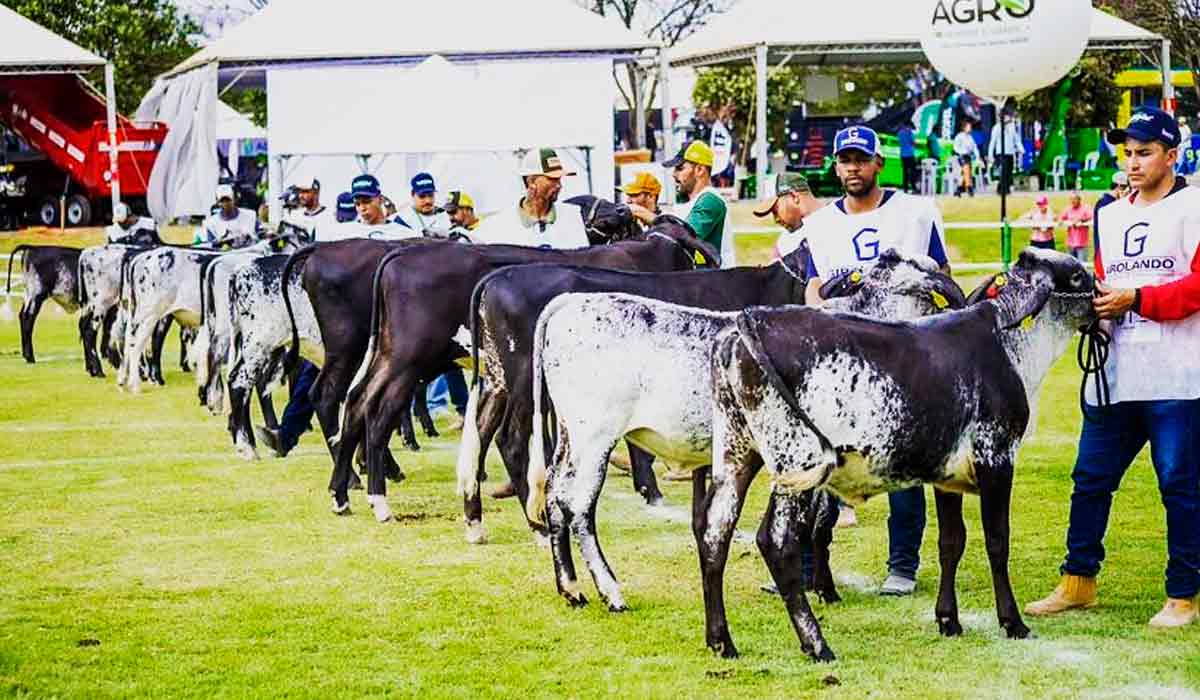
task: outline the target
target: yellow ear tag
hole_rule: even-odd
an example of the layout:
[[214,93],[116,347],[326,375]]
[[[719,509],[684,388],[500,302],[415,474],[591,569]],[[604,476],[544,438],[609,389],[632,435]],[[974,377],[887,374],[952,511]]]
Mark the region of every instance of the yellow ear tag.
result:
[[1031,330],[1033,326],[1034,320],[1033,316],[1029,316],[1024,319],[1021,323],[1022,330],[1027,331]]
[[1003,275],[998,275],[994,278],[993,285],[998,288],[1005,286],[1007,282],[1007,278]]
[[862,280],[862,276],[861,272],[856,271],[851,273],[850,277],[850,281],[857,284]]
[[936,307],[940,310],[947,308],[949,304],[947,299],[937,291],[931,291],[931,298]]
[[694,254],[694,260],[695,264],[699,265],[703,265],[706,263],[706,259],[701,252],[697,251]]

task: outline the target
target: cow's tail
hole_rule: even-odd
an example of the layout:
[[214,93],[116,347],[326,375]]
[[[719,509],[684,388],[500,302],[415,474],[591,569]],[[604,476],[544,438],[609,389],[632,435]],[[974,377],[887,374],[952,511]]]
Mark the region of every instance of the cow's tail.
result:
[[551,409],[549,396],[545,395],[543,364],[544,347],[547,327],[560,306],[570,298],[563,294],[550,302],[541,313],[536,324],[532,348],[532,368],[533,428],[529,452],[529,465],[527,473],[528,495],[526,503],[526,513],[528,521],[540,525],[547,526],[546,509],[549,466],[547,460],[546,441],[547,411]]
[[319,244],[312,244],[290,255],[283,269],[281,283],[281,289],[292,332],[292,343],[283,360],[284,372],[289,373],[293,371],[298,364],[300,347],[299,331],[289,293],[291,270],[308,258],[317,248]]
[[824,462],[816,468],[777,474],[774,481],[775,485],[793,492],[807,491],[822,485],[838,464],[838,458],[836,450],[828,438],[815,424],[800,404],[795,394],[786,384],[769,356],[758,332],[758,323],[751,308],[738,313],[737,327],[743,344],[761,370],[767,382],[786,404],[793,414],[817,439]]
[[484,276],[473,288],[470,300],[470,331],[472,347],[471,351],[473,370],[471,385],[474,389],[480,382],[480,365],[479,358],[480,336],[479,310],[485,288],[492,276],[504,270],[498,270]]
[[11,294],[11,285],[13,261],[19,256],[21,256],[22,262],[22,269],[26,270],[26,254],[27,250],[35,247],[29,244],[20,244],[12,249],[9,259],[8,264],[5,301],[2,312],[5,320],[12,320],[13,314],[10,306]]
[[77,299],[78,305],[82,308],[86,306],[88,302],[88,297],[84,273],[83,258],[81,253],[77,262],[77,278],[78,282],[77,289]]

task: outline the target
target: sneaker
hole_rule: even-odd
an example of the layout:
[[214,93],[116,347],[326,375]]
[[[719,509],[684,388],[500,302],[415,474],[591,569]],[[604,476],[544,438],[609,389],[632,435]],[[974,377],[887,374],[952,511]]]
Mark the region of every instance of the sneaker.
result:
[[1025,608],[1025,613],[1034,616],[1051,615],[1074,609],[1094,607],[1097,603],[1097,583],[1094,577],[1075,576],[1067,574],[1063,576],[1058,586],[1046,597],[1040,600],[1029,603]]
[[463,415],[455,413],[449,422],[446,428],[447,432],[452,432],[461,431],[465,425],[465,420]]
[[1196,621],[1200,615],[1195,598],[1168,598],[1161,611],[1148,621],[1151,628],[1165,629],[1183,627]]
[[901,576],[897,574],[889,574],[880,589],[879,593],[883,596],[908,596],[913,594],[916,584],[915,580]]
[[610,454],[609,460],[609,464],[616,469],[621,472],[628,474],[632,472],[632,466],[630,460],[626,451],[614,449]]
[[839,512],[837,521],[835,525],[836,528],[847,528],[856,527],[858,523],[855,508],[842,504],[839,508]]
[[266,427],[254,426],[255,434],[258,440],[269,448],[275,456],[281,458],[287,455],[288,450],[283,448],[282,438],[278,429],[273,429]]

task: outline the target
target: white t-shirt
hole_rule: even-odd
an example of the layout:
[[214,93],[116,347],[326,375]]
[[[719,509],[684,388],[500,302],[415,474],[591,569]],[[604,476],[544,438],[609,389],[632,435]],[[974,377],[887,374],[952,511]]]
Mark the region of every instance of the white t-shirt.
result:
[[298,208],[290,211],[285,215],[284,220],[289,223],[306,230],[314,241],[322,239],[321,230],[337,224],[335,211],[331,208],[326,206],[322,206],[314,210],[310,210]]
[[203,242],[211,244],[229,241],[237,245],[244,245],[258,239],[260,230],[258,219],[256,213],[248,209],[238,208],[236,216],[232,219],[225,219],[220,211],[216,212],[205,219],[202,228]]
[[449,216],[444,211],[429,215],[419,214],[411,204],[398,210],[396,216],[418,232],[423,234],[427,230],[440,232],[444,236],[452,226]]
[[323,231],[319,240],[323,242],[341,240],[352,238],[367,238],[379,240],[397,240],[421,237],[421,233],[392,220],[388,220],[381,224],[369,224],[359,221],[341,223],[328,227]]
[[979,158],[978,144],[970,134],[964,131],[955,136],[953,140],[953,149],[955,154],[959,156],[972,156],[975,158]]
[[845,210],[845,197],[825,206],[806,218],[803,229],[811,250],[808,275],[827,281],[844,272],[863,271],[873,267],[880,254],[891,248],[906,256],[927,255],[941,265],[947,264],[943,235],[942,215],[933,200],[886,189],[879,207],[867,212],[852,215]]
[[[1160,201],[1144,207],[1136,207],[1126,197],[1098,209],[1097,228],[1097,264],[1102,266],[1105,284],[1118,288],[1135,288],[1169,283],[1187,276],[1200,247],[1200,188],[1185,185]],[[1104,321],[1113,338],[1106,370],[1111,402],[1200,399],[1200,313],[1175,321],[1154,322],[1129,311],[1121,321]],[[1090,382],[1086,391],[1089,404],[1097,402]]]
[[473,243],[504,244],[561,249],[587,247],[589,243],[579,208],[573,205],[554,204],[555,220],[553,224],[538,222],[527,226],[521,214],[520,202],[506,208],[484,220],[471,236]]
[[135,223],[127,229],[116,223],[107,226],[105,230],[108,242],[112,243],[132,235],[142,230],[148,230],[157,232],[157,227],[156,223],[153,219],[146,217],[138,217]]

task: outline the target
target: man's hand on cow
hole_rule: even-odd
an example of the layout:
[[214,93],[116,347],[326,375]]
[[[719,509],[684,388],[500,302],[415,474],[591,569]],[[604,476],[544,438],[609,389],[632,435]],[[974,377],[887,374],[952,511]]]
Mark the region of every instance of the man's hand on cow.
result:
[[1113,319],[1121,316],[1131,309],[1136,298],[1136,290],[1123,288],[1112,288],[1098,282],[1097,287],[1100,293],[1093,301],[1094,308],[1101,319]]
[[646,225],[651,225],[657,216],[654,212],[642,206],[630,202],[627,205],[635,218],[640,222]]

